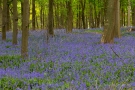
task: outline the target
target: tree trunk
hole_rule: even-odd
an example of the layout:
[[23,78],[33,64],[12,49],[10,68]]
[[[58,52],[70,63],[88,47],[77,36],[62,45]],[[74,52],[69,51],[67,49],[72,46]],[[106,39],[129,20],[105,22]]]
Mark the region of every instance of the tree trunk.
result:
[[[9,10],[10,6],[11,5],[7,4],[7,31],[9,31],[11,22],[10,21],[10,15]],[[9,1],[10,0],[8,0],[8,1]]]
[[115,6],[114,11],[115,15],[115,19],[114,22],[115,20],[114,27],[115,27],[114,30],[114,37],[118,38],[122,37],[120,35],[120,1],[119,0],[114,2],[114,8]]
[[[29,27],[29,0],[23,0],[23,19],[22,26],[23,24],[22,33],[22,40],[21,53],[22,58],[27,58],[28,56],[28,35],[29,29],[28,31]],[[24,15],[24,13],[25,13],[25,14]]]
[[21,31],[23,28],[23,1],[21,1]]
[[36,28],[39,29],[38,17],[36,15]]
[[0,0],[0,33],[2,30],[2,0]]
[[133,26],[131,31],[135,31],[135,6],[132,6],[132,26]]
[[35,0],[32,0],[32,30],[35,30],[35,21],[36,17],[34,16],[36,16],[35,5]]
[[71,33],[72,32],[73,24],[73,20],[72,7],[72,0],[68,0],[70,1],[67,1],[67,24],[66,31],[67,33]]
[[93,17],[94,19],[93,12],[93,7],[92,3],[88,3],[90,4],[90,9],[89,7],[90,13],[89,21],[90,19],[89,24],[90,29],[91,28],[94,28],[94,21]]
[[126,26],[126,12],[124,10],[124,16],[123,20],[124,22],[124,26]]
[[7,4],[7,0],[3,0],[3,10],[2,23],[2,40],[6,40],[6,36],[7,26],[7,6],[8,8]]
[[16,44],[17,44],[17,40],[18,28],[17,30],[18,19],[17,6],[17,0],[13,0],[13,42],[11,43]]
[[41,5],[40,16],[40,23],[41,27],[39,28],[43,29],[43,7]]
[[119,0],[109,0],[108,3],[108,5],[106,17],[105,25],[103,33],[101,40],[101,43],[113,43],[114,41],[114,37],[120,37],[120,26],[119,11]]
[[124,26],[124,11],[122,7],[121,12],[121,26]]
[[43,29],[45,29],[45,12],[43,10]]
[[86,27],[85,23],[86,25],[85,20],[85,8],[86,0],[80,0],[81,10],[81,15],[82,21],[83,29],[87,29],[86,28],[85,25]]
[[48,31],[49,36],[54,36],[53,23],[53,18],[54,20],[53,13],[53,4],[54,0],[49,0],[49,9],[48,22],[48,29],[49,33]]
[[55,28],[58,29],[59,27],[59,11],[58,4],[53,5],[55,6],[55,11],[54,9],[55,15],[55,21],[54,19],[55,23]]
[[127,24],[128,27],[131,26],[130,20],[131,16],[130,15],[131,9],[130,0],[128,0],[128,16],[127,14],[128,18],[127,22],[128,20],[128,26]]
[[81,9],[81,5],[79,4],[78,3],[77,12],[78,10],[77,15],[77,28],[80,29],[82,28],[82,24],[81,13],[82,13],[80,9]]

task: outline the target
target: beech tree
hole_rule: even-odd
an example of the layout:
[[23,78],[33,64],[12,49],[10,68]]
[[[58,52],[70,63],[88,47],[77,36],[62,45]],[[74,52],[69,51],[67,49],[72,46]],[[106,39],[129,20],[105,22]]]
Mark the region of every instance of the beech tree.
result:
[[18,19],[17,6],[17,0],[13,0],[13,41],[12,42],[13,44],[17,44],[17,40],[18,28],[17,30]]
[[114,38],[116,37],[120,37],[120,18],[119,13],[120,7],[119,3],[120,4],[119,0],[108,0],[108,5],[107,9],[106,16],[105,24],[103,34],[101,39],[101,43],[114,43]]
[[80,0],[81,9],[81,13],[82,21],[83,29],[86,29],[86,25],[85,16],[85,10],[86,4],[86,0]]
[[7,22],[6,20],[7,25],[7,29],[5,30],[9,31],[11,28],[11,24],[13,23],[11,23],[10,10],[10,5],[12,1],[8,0],[7,1],[7,13],[6,11],[7,15]]
[[8,22],[7,17],[7,9],[8,5],[7,4],[7,0],[3,0],[3,8],[2,21],[2,40],[6,40],[6,36],[7,26],[7,20]]
[[35,4],[35,0],[32,0],[32,29],[35,30],[35,21],[36,17]]
[[132,1],[131,8],[132,6],[132,24],[133,28],[132,26],[132,31],[135,31],[135,1],[134,0],[130,0]]
[[54,20],[53,15],[53,4],[54,0],[49,0],[49,7],[48,11],[49,9],[48,20],[48,34],[49,36],[53,36],[54,35],[53,24],[53,18]]
[[132,25],[135,26],[135,6],[133,6],[132,11]]
[[127,18],[128,23],[127,26],[131,26],[131,12],[130,14],[131,10],[131,6],[130,2],[131,4],[130,0],[128,0],[128,20]]
[[66,25],[66,31],[67,33],[71,33],[72,32],[73,24],[73,20],[72,7],[72,0],[68,0],[66,3],[67,9],[67,25],[66,23],[67,27]]
[[2,0],[0,0],[0,30],[1,32],[2,22]]
[[21,53],[22,58],[27,58],[28,56],[28,39],[29,25],[29,0],[23,0],[23,15],[22,20],[23,18],[22,26],[23,24],[22,29],[22,40]]

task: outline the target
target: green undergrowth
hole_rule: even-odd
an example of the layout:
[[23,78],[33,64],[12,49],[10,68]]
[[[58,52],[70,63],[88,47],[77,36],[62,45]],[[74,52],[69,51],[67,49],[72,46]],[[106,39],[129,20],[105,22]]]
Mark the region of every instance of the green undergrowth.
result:
[[85,30],[85,33],[97,33],[102,34],[103,30]]
[[25,79],[23,78],[21,79],[9,77],[4,77],[0,79],[0,90],[18,90],[16,89],[23,90],[28,90],[28,88],[31,90],[42,90],[41,87],[43,84],[46,85],[46,90],[55,90],[53,89],[58,90],[64,90],[70,88],[70,85],[72,85],[68,82],[64,82],[60,85],[54,87],[49,85],[54,84],[54,85],[58,82],[56,81],[55,81],[49,78],[40,79],[40,78]]
[[25,62],[27,60],[22,59],[21,56],[17,55],[12,56],[6,55],[2,56],[0,56],[0,68],[10,68],[19,67],[20,65],[21,64]]
[[[121,30],[121,35],[126,36],[135,36],[135,34],[132,33],[134,32],[127,32],[127,30]],[[99,29],[95,30],[87,30],[83,31],[86,33],[91,33],[102,34],[103,32],[103,30],[97,30]]]

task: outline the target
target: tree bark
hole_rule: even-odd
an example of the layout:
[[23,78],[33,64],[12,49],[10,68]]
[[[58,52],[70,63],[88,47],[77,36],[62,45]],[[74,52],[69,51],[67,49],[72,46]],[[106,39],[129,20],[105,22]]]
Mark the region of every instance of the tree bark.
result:
[[67,22],[66,31],[67,33],[71,33],[72,32],[73,24],[73,20],[72,7],[72,0],[68,0],[70,1],[67,1]]
[[120,32],[120,1],[118,0],[114,2],[114,5],[115,9],[114,7],[115,12],[114,10],[115,16],[115,20],[114,20],[115,22],[114,25],[115,23],[114,28],[115,26],[114,30],[115,28],[114,33],[114,37],[119,38],[121,37]]
[[23,28],[23,1],[21,1],[21,31]]
[[39,28],[43,29],[43,6],[41,6],[40,15],[40,25],[41,27]]
[[10,13],[9,10],[10,6],[9,2],[8,4],[9,0],[6,1],[8,1],[7,4],[7,31],[9,31],[11,22],[10,21]]
[[35,21],[36,17],[35,4],[35,0],[32,0],[32,30],[35,30]]
[[18,28],[17,30],[18,19],[17,6],[17,0],[13,0],[13,42],[12,43],[16,45],[17,44],[17,40]]
[[48,22],[48,32],[49,36],[54,36],[53,23],[54,16],[53,15],[53,4],[54,0],[49,0],[49,9]]
[[[27,58],[28,56],[28,39],[29,25],[29,0],[23,0],[23,19],[22,26],[23,24],[22,31],[22,40],[21,53],[22,58]],[[25,14],[24,15],[24,13],[25,13]]]
[[134,26],[135,28],[135,6],[133,6],[132,11],[132,26]]
[[120,37],[120,26],[119,11],[119,0],[109,0],[108,3],[108,5],[106,17],[105,25],[103,33],[101,40],[101,43],[114,43],[114,37]]
[[36,15],[36,28],[39,29],[38,17]]
[[132,27],[131,31],[135,31],[135,5],[132,5]]
[[128,27],[131,26],[130,20],[131,18],[130,14],[131,10],[130,0],[128,0],[128,16],[127,14],[128,18],[127,22],[128,20],[128,26],[127,24]]
[[7,6],[8,8],[7,4],[7,0],[3,0],[3,10],[2,23],[2,40],[6,40],[6,36],[7,26]]
[[124,26],[124,11],[122,7],[121,12],[121,26]]
[[82,21],[83,29],[86,29],[85,25],[86,27],[85,23],[86,25],[85,20],[85,6],[86,0],[80,0],[81,7],[82,11],[81,10],[82,14],[81,12]]
[[2,29],[2,0],[0,0],[0,33]]

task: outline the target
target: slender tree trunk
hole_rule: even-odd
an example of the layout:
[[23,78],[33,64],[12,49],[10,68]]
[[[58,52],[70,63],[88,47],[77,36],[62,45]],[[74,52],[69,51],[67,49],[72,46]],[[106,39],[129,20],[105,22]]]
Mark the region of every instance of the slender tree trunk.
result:
[[18,19],[17,6],[17,0],[13,0],[13,42],[11,43],[16,44],[17,44],[17,40],[18,28],[17,30]]
[[101,27],[105,26],[104,25],[104,18],[105,20],[104,15],[104,10],[102,8],[101,13]]
[[128,0],[128,16],[127,14],[128,18],[128,21],[127,19],[128,23],[128,27],[131,26],[130,20],[131,18],[130,14],[131,10],[130,0]]
[[76,18],[77,16],[76,24],[76,28],[80,29],[81,25],[80,27],[81,22],[80,24],[81,20],[80,9],[80,4],[77,4],[77,13]]
[[104,26],[105,24],[107,11],[107,6],[108,0],[103,0],[104,2]]
[[38,17],[36,15],[36,26],[38,30],[39,28]]
[[[29,27],[29,0],[23,0],[23,20],[22,24],[23,22],[22,35],[22,40],[21,53],[22,58],[27,58],[28,56],[28,35],[29,29],[28,31]],[[24,15],[24,13],[25,13],[25,14]]]
[[96,19],[97,24],[96,22],[96,27],[100,27],[101,20],[100,22],[101,17],[101,13],[99,11]]
[[35,30],[35,21],[36,17],[35,4],[35,0],[32,0],[32,30]]
[[90,16],[89,21],[90,19],[89,23],[89,27],[92,28],[94,27],[94,21],[93,17],[94,19],[93,14],[93,4],[92,3],[88,3],[90,4],[89,7],[90,5],[89,11],[90,9]]
[[135,31],[135,6],[132,6],[132,27],[133,25],[132,30],[133,31]]
[[64,22],[65,24],[64,20],[65,16],[62,10],[60,13],[60,22],[59,22],[60,24],[60,28],[64,28],[65,26]]
[[94,27],[97,27],[97,10],[95,9],[97,9],[96,5],[96,1],[94,0]]
[[2,40],[6,40],[6,36],[7,26],[7,6],[8,8],[7,4],[7,0],[3,0],[3,10],[2,23]]
[[54,0],[49,0],[49,9],[48,22],[48,27],[49,33],[48,31],[49,36],[54,36],[53,23],[54,16],[53,15],[53,4]]
[[21,1],[21,31],[23,28],[23,1]]
[[68,8],[67,13],[67,24],[66,31],[67,33],[71,33],[72,32],[73,24],[73,20],[72,7],[72,0],[68,0],[70,1],[67,1],[67,10]]
[[121,26],[124,26],[124,11],[122,7],[121,12]]
[[2,30],[2,0],[0,0],[0,33]]
[[88,16],[84,16],[86,17],[85,22],[85,28],[88,28]]
[[77,5],[77,16],[76,14],[77,18],[76,23],[76,28],[81,29],[82,28],[82,24],[81,11],[81,7],[80,0],[79,1]]
[[54,20],[55,18],[54,22],[55,20],[55,27],[56,29],[59,28],[59,24],[58,26],[59,20],[59,11],[58,4],[56,4],[54,5],[55,11],[54,9],[55,15]]
[[43,10],[43,29],[45,29],[45,12]]
[[[9,12],[10,4],[7,4],[7,31],[9,31],[11,22],[10,21],[10,13]],[[9,1],[10,0],[8,0],[8,1]]]
[[[65,28],[65,16],[63,8],[64,10],[65,8],[65,3],[60,2],[62,3],[59,4],[63,6],[61,10],[60,11],[59,15],[60,15],[59,19],[60,23],[59,21],[59,27],[61,28]],[[60,5],[59,8],[61,8]]]
[[41,5],[40,16],[40,21],[41,29],[43,29],[43,7]]
[[123,23],[125,27],[126,25],[126,12],[124,10],[124,16],[123,20],[124,22]]
[[86,25],[85,20],[85,8],[86,0],[80,0],[81,8],[81,10],[82,14],[81,12],[82,21],[83,29],[87,29],[86,28],[85,25],[86,27],[85,23]]
[[114,11],[115,15],[115,19],[114,22],[115,20],[114,27],[115,27],[114,30],[115,28],[114,33],[114,37],[119,38],[121,37],[120,32],[120,0],[114,2],[114,8],[115,6]]

